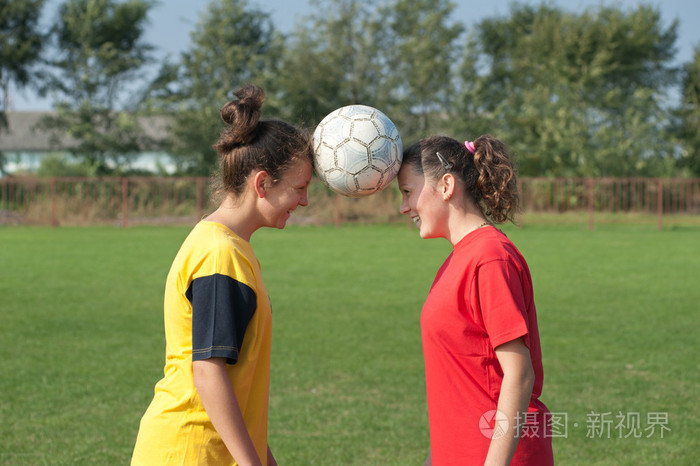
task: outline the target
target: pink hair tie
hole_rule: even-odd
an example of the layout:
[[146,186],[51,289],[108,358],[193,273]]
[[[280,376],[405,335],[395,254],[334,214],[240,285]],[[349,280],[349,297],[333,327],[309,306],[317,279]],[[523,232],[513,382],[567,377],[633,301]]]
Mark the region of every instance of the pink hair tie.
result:
[[465,144],[466,149],[472,154],[474,154],[476,150],[474,143],[475,142],[469,141],[465,141],[464,146]]

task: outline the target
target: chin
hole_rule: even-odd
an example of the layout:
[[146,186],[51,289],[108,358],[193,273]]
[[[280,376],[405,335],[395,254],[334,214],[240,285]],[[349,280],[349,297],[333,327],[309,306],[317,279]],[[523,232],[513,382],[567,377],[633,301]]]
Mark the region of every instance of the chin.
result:
[[280,218],[276,226],[277,229],[283,229],[286,227],[287,223],[291,216],[288,212],[284,217]]
[[428,239],[441,238],[445,236],[436,233],[436,232],[421,228],[419,231],[420,237],[423,239]]

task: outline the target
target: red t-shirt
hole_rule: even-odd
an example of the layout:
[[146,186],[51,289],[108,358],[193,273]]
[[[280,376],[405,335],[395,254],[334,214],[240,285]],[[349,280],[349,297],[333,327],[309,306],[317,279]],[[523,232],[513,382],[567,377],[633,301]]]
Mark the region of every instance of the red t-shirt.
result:
[[[500,230],[487,226],[470,233],[457,244],[438,272],[422,310],[421,325],[426,373],[427,398],[429,414],[432,460],[434,465],[483,465],[490,444],[503,375],[494,348],[522,336],[529,349],[535,375],[535,380],[528,414],[522,423],[523,430],[511,465],[552,465],[551,433],[546,426],[550,412],[538,398],[542,392],[543,376],[541,352],[531,278],[526,262],[518,250]],[[510,426],[505,435],[515,435],[514,426]]]

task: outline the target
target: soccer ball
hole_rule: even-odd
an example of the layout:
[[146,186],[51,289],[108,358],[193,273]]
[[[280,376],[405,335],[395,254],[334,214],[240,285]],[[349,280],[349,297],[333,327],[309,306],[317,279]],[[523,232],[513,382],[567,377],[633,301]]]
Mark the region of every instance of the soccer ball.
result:
[[319,124],[313,133],[314,162],[316,174],[334,192],[350,197],[360,197],[369,195],[382,190],[394,179],[398,172],[402,161],[402,142],[397,128],[385,114],[373,107],[362,105],[350,105],[335,110],[326,116]]

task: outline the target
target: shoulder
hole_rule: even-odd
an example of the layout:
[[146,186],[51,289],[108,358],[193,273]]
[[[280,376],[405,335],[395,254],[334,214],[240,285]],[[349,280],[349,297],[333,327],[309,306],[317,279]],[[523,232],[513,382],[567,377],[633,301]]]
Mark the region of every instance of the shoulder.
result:
[[476,268],[492,263],[500,263],[503,265],[513,265],[519,268],[527,268],[526,262],[513,242],[500,230],[494,227],[488,227],[477,231],[475,235],[466,247],[462,249],[462,254],[472,256]]
[[204,276],[218,274],[227,276],[252,285],[255,281],[255,273],[257,261],[250,243],[237,236],[224,226],[211,222],[200,222],[193,229],[185,241],[178,255],[181,270],[192,279]]

